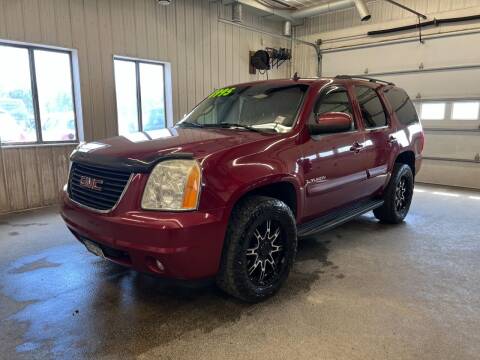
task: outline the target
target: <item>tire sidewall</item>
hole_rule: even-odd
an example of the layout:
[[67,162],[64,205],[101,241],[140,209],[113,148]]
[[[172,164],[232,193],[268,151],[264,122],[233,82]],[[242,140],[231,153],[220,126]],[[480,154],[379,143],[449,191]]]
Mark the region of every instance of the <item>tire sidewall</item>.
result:
[[[389,193],[392,210],[395,216],[398,221],[402,221],[407,215],[409,211],[413,197],[414,183],[413,172],[412,174],[411,168],[407,165],[402,164],[397,170],[395,174],[394,181],[392,182],[392,186]],[[395,203],[396,189],[398,184],[402,178],[406,178],[407,192],[408,190],[407,202],[405,207],[401,212],[396,209]]]
[[[259,300],[270,296],[276,292],[285,281],[288,276],[295,259],[297,248],[297,241],[296,226],[291,213],[287,206],[278,200],[273,199],[264,202],[255,208],[251,214],[248,221],[243,225],[237,244],[238,248],[235,252],[234,264],[236,265],[234,270],[235,274],[234,278],[239,289],[251,299]],[[255,229],[268,220],[272,220],[279,224],[285,240],[284,264],[285,268],[279,278],[272,284],[265,286],[256,286],[249,278],[246,266],[246,258],[245,253]]]

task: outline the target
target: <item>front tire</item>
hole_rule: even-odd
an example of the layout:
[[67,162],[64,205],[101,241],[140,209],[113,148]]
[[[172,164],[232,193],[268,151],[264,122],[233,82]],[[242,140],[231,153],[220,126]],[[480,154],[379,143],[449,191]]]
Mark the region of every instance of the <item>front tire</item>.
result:
[[290,208],[280,200],[263,196],[251,196],[242,201],[234,208],[227,231],[222,257],[221,266],[217,279],[217,283],[220,288],[231,295],[247,302],[259,302],[275,294],[287,278],[295,257],[297,249],[297,239],[295,219]]
[[384,204],[373,211],[376,218],[383,222],[393,224],[401,223],[407,215],[410,207],[413,196],[414,184],[414,177],[411,168],[407,164],[396,163],[389,183],[384,194]]

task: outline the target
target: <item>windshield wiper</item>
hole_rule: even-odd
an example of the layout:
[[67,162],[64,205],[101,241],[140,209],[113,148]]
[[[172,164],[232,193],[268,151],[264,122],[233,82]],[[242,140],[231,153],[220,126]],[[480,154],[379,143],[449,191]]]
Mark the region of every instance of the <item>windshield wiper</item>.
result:
[[177,126],[194,127],[201,128],[205,127],[202,125],[194,122],[184,121],[182,122],[177,124]]
[[246,125],[237,123],[233,123],[221,122],[223,123],[213,124],[209,124],[205,126],[211,127],[230,128],[240,128],[256,132],[264,133],[259,129],[255,128],[251,126]]

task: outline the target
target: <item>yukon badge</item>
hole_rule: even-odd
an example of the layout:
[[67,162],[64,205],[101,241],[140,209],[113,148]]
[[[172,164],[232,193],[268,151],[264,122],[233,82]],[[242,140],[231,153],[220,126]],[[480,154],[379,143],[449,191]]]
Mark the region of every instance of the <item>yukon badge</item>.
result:
[[103,180],[93,178],[85,176],[81,176],[79,185],[82,187],[97,191],[102,191],[102,189],[101,185],[103,184]]
[[322,177],[317,177],[312,179],[308,179],[306,182],[307,185],[314,184],[322,183],[327,181],[327,177],[325,176],[320,176]]

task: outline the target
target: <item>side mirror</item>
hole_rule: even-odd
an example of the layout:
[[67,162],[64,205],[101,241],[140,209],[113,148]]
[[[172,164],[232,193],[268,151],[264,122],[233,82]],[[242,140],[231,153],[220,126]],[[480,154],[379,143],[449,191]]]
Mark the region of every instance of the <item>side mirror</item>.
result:
[[333,133],[346,132],[351,130],[352,126],[352,116],[349,114],[341,112],[330,112],[317,115],[315,115],[315,124],[309,125],[310,133],[313,135],[328,134]]

